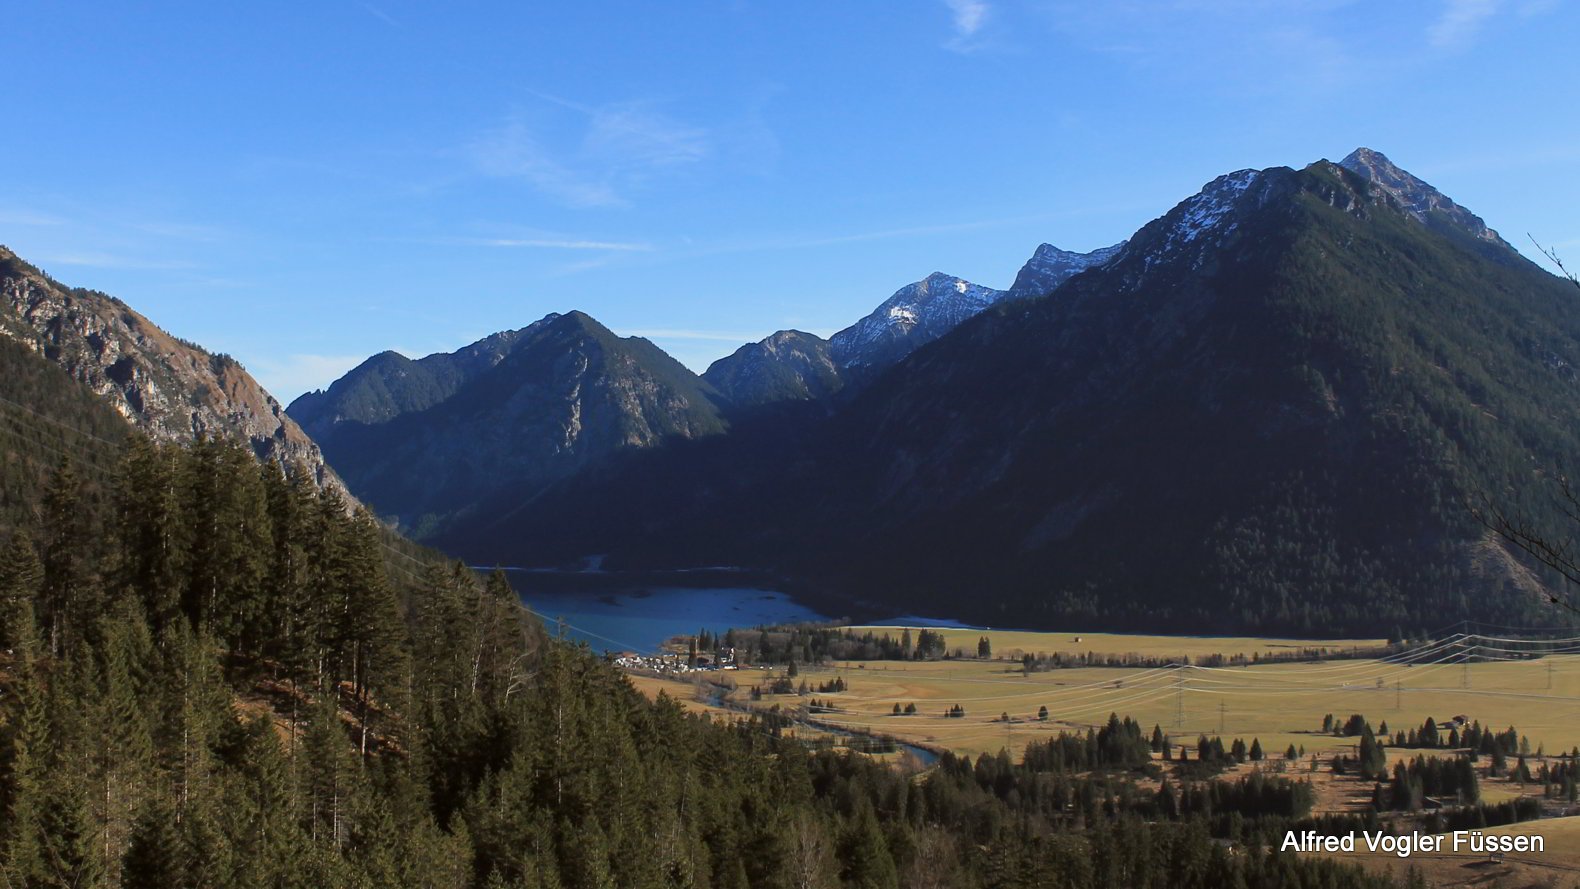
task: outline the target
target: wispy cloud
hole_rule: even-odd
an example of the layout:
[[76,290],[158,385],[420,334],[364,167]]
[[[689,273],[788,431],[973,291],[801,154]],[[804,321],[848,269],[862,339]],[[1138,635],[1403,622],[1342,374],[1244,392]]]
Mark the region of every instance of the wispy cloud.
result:
[[987,3],[982,0],[943,0],[953,14],[955,29],[958,35],[964,37],[969,37],[975,34],[981,27],[989,11]]
[[372,16],[393,27],[400,27],[400,23],[381,8],[371,3],[364,0],[359,0],[356,5]]
[[487,134],[469,147],[469,154],[478,171],[489,176],[522,180],[552,199],[574,207],[612,206],[623,203],[606,177],[599,177],[570,167],[553,157],[526,125],[517,120]]
[[1447,0],[1442,14],[1429,28],[1427,34],[1430,43],[1437,48],[1454,48],[1470,42],[1486,22],[1500,11],[1504,0]]
[[525,115],[518,113],[468,146],[467,153],[477,171],[487,176],[521,180],[549,198],[572,207],[620,206],[628,203],[628,194],[655,178],[701,162],[714,154],[714,139],[707,129],[676,120],[649,103],[631,102],[590,106],[547,94],[530,93],[561,111],[559,121],[529,123]]
[[58,226],[67,224],[67,220],[61,217],[22,210],[0,211],[0,225],[27,226]]
[[741,343],[758,341],[764,335],[760,333],[691,329],[654,328],[652,329],[628,329],[621,332],[625,336],[635,336],[653,339],[680,340],[722,341]]
[[990,5],[984,0],[942,0],[951,12],[954,37],[944,45],[948,48],[960,52],[968,52],[981,46],[976,39],[990,12]]
[[304,392],[325,388],[364,360],[368,356],[310,354],[298,353],[279,358],[259,359],[249,363],[249,369],[268,391],[284,402],[288,402]]
[[659,168],[688,164],[703,160],[711,153],[709,137],[703,129],[683,124],[640,105],[619,105],[592,110],[582,147],[590,159],[616,170]]
[[85,253],[65,253],[41,256],[40,260],[43,264],[50,265],[136,270],[171,270],[192,269],[197,267],[193,262],[178,260],[160,260],[93,252]]
[[589,240],[522,238],[480,238],[476,239],[462,239],[459,243],[485,247],[543,249],[589,251],[637,252],[649,252],[655,249],[651,244],[632,242],[616,242]]
[[764,251],[810,249],[893,239],[920,237],[1052,221],[1112,210],[1135,210],[1135,205],[1097,206],[1066,211],[1011,217],[890,228],[830,235],[801,237],[789,236],[761,240],[726,243],[702,247],[691,255],[705,255]]

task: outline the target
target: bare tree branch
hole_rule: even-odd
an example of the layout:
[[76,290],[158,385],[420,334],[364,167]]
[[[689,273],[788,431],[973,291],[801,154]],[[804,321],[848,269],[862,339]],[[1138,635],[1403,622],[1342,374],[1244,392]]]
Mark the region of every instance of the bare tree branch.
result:
[[1544,247],[1533,236],[1528,233],[1528,237],[1540,252],[1559,269],[1560,273],[1578,287],[1580,287],[1580,278],[1577,278],[1576,274],[1569,271],[1562,261],[1555,249]]
[[[1492,504],[1491,499],[1482,493],[1480,506],[1470,504],[1471,514],[1485,527],[1533,557],[1539,562],[1560,574],[1569,585],[1580,588],[1580,560],[1574,556],[1573,541],[1568,538],[1555,542],[1535,531],[1528,520],[1520,516],[1511,516]],[[1549,591],[1546,595],[1550,603],[1571,613],[1580,615],[1580,610],[1569,597],[1559,592]],[[1580,504],[1566,480],[1562,480],[1561,488],[1566,504],[1564,510],[1572,519],[1580,510]]]

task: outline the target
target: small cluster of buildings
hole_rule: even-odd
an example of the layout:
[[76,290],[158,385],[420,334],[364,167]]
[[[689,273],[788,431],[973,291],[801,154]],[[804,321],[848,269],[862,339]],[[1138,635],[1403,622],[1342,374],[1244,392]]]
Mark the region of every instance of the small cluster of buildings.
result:
[[711,655],[700,654],[695,656],[676,653],[664,653],[652,655],[643,655],[633,651],[620,652],[613,655],[613,664],[623,669],[637,669],[669,675],[738,669],[736,650],[732,647],[719,649]]

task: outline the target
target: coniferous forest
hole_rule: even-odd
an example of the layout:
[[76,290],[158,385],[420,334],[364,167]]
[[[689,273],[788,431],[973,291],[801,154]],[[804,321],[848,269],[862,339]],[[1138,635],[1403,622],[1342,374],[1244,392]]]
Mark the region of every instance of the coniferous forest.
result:
[[[945,755],[938,767],[919,774],[848,753],[814,752],[752,718],[728,725],[689,715],[673,700],[647,701],[599,657],[546,634],[503,581],[396,544],[366,512],[234,444],[156,445],[134,437],[112,472],[63,461],[4,542],[0,571],[3,694],[0,698],[0,797],[5,885],[18,887],[339,886],[638,887],[1387,886],[1354,868],[1264,851],[1274,832],[1306,815],[1259,793],[1232,829],[1250,852],[1232,855],[1214,841],[1226,812],[1209,815],[1138,789],[1124,770],[1081,775],[986,756],[976,762]],[[1271,798],[1301,798],[1285,786]]]

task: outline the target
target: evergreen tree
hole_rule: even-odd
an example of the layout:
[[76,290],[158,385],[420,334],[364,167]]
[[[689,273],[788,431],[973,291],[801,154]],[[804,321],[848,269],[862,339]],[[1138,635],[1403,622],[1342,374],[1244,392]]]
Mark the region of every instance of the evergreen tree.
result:
[[28,660],[35,654],[38,641],[37,620],[33,604],[43,589],[43,567],[31,543],[24,534],[16,532],[0,554],[0,648],[11,649],[22,660]]
[[72,628],[81,627],[97,613],[97,603],[89,568],[91,558],[81,482],[69,459],[58,465],[43,498],[43,526],[42,586],[38,610],[49,652],[58,657],[73,641],[70,637]]
[[191,862],[183,838],[177,828],[176,814],[164,796],[155,794],[146,802],[133,830],[121,870],[121,885],[126,889],[167,889],[188,884],[187,876]]
[[840,859],[842,863],[842,875],[846,886],[852,889],[898,889],[897,871],[886,840],[870,805],[862,804],[846,827],[840,845]]

